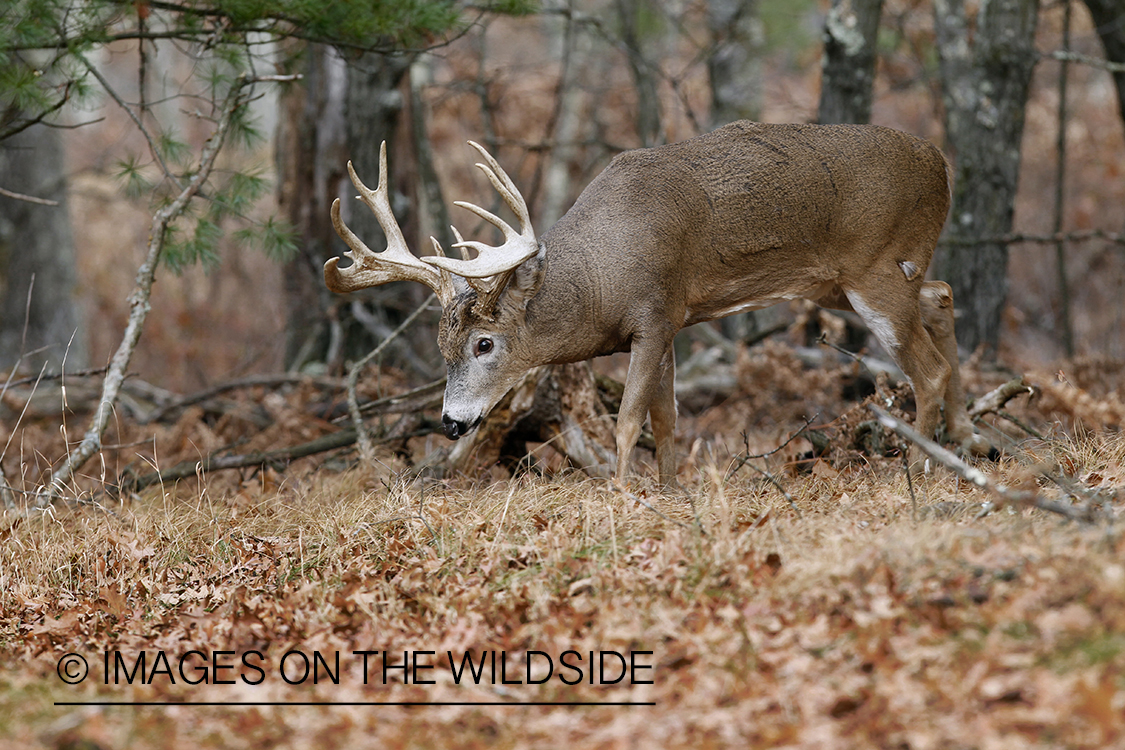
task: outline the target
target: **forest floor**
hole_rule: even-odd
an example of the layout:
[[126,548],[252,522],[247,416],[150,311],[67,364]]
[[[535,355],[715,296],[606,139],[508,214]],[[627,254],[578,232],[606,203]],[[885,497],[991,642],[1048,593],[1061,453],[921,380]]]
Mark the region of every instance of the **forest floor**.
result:
[[[415,436],[362,463],[346,448],[262,470],[206,474],[118,496],[113,483],[128,463],[138,473],[231,446],[242,452],[294,444],[332,432],[323,390],[311,383],[235,392],[153,425],[133,424],[124,408],[108,439],[115,444],[72,501],[30,514],[7,509],[0,524],[0,748],[33,748],[686,747],[1125,748],[1125,540],[1121,532],[1125,463],[1119,366],[1103,362],[1072,363],[1054,373],[1027,376],[1037,392],[1010,404],[1011,417],[1040,436],[999,418],[982,429],[1007,452],[1000,462],[978,464],[994,481],[1090,514],[1089,523],[998,499],[942,470],[908,481],[899,457],[866,454],[841,439],[864,406],[841,397],[839,372],[802,367],[783,345],[767,345],[739,357],[737,392],[691,412],[681,424],[681,492],[658,489],[646,466],[627,492],[563,467],[542,448],[534,470],[435,480],[418,478],[410,466],[442,438]],[[32,484],[62,448],[59,417],[30,409],[4,423],[4,472],[15,489]],[[740,465],[738,454],[780,446],[815,408],[836,442],[819,459],[801,461],[811,445],[803,436],[768,458]],[[978,396],[1009,375],[968,367],[968,386]],[[66,429],[79,435],[85,416],[70,414]]]

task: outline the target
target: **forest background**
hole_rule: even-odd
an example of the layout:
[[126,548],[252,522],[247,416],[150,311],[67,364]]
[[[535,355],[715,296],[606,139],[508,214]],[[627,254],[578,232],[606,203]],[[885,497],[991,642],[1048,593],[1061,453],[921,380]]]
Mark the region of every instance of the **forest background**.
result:
[[[601,707],[568,724],[570,742],[609,747],[653,736],[670,745],[897,743],[901,746],[1106,746],[1124,736],[1121,539],[1111,520],[1120,512],[1122,398],[1125,166],[1125,12],[1113,2],[834,2],[576,0],[535,4],[377,3],[362,11],[351,4],[15,2],[2,11],[0,89],[0,370],[3,649],[13,665],[0,686],[9,699],[0,721],[17,746],[170,746],[187,739],[218,747],[383,742],[416,747],[466,731],[466,743],[549,744],[562,713],[549,708],[514,719],[501,708],[450,708],[436,720],[400,709],[395,725],[341,708],[284,717],[271,708],[207,712],[210,724],[172,712],[58,708],[74,691],[54,678],[62,652],[151,647],[358,649],[386,631],[401,648],[512,649],[653,648],[658,686],[634,686],[624,699],[657,702],[665,711],[628,714]],[[370,421],[379,447],[360,462],[350,442],[318,447],[308,459],[262,453],[343,433],[348,369],[381,342],[381,358],[360,373],[359,400],[376,405],[444,374],[425,291],[405,283],[339,299],[322,287],[321,264],[343,250],[327,218],[332,198],[352,199],[344,162],[373,183],[379,141],[388,140],[396,212],[416,252],[453,222],[474,237],[489,233],[448,209],[454,199],[491,204],[465,140],[486,144],[522,188],[542,232],[620,150],[682,140],[742,116],[767,122],[870,121],[930,138],[956,163],[955,207],[932,272],[954,285],[970,390],[976,397],[1022,373],[1032,394],[987,427],[1009,455],[995,480],[1035,492],[1057,478],[1068,526],[990,493],[948,475],[921,487],[923,513],[893,449],[860,444],[865,397],[892,387],[817,340],[880,355],[854,320],[795,305],[681,334],[682,478],[692,501],[667,497],[642,481],[639,496],[588,483],[553,441],[531,442],[528,472],[485,451],[434,484],[416,470],[450,460],[435,430],[433,389]],[[82,699],[230,700],[220,691],[134,684],[83,688]],[[461,694],[395,684],[386,695],[353,688],[315,698],[438,700]],[[599,691],[492,687],[488,700],[601,698]],[[376,223],[355,211],[347,222],[378,247]],[[621,357],[597,362],[597,374],[623,378]],[[257,458],[212,474],[211,457]],[[821,429],[786,443],[808,417]],[[889,399],[909,414],[908,388]],[[270,683],[272,700],[298,696]],[[785,444],[766,462],[750,456]]]

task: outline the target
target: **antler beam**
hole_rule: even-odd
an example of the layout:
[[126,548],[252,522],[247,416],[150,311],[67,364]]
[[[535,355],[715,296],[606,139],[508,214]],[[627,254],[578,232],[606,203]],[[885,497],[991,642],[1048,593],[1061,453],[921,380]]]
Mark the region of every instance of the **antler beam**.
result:
[[350,249],[344,254],[353,261],[352,265],[341,269],[338,265],[339,257],[329,258],[324,267],[325,283],[332,292],[346,293],[399,280],[417,281],[432,289],[444,308],[454,297],[453,283],[448,273],[425,263],[411,253],[389,204],[386,150],[385,140],[380,147],[380,171],[378,188],[373,191],[362,182],[349,161],[347,167],[352,182],[359,193],[357,197],[367,205],[376,217],[387,238],[387,249],[378,253],[374,252],[347,227],[340,215],[340,199],[335,199],[331,211],[332,224],[337,233]]
[[538,252],[538,241],[531,223],[528,207],[521,193],[493,156],[478,143],[469,140],[470,145],[480,153],[486,163],[476,163],[516,216],[520,224],[519,232],[496,215],[477,205],[459,200],[454,205],[467,209],[500,229],[506,241],[498,246],[491,246],[481,242],[464,240],[454,226],[453,230],[458,240],[453,246],[460,249],[473,248],[479,253],[475,259],[458,259],[442,256],[422,258],[425,263],[463,277],[478,293],[477,312],[486,315],[490,315],[500,294],[503,290],[515,268]]

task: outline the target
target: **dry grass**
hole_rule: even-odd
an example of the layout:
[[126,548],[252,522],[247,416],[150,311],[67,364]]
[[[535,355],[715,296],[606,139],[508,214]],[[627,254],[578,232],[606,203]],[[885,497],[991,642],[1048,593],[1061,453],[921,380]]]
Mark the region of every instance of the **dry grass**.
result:
[[[0,534],[0,747],[750,747],[1121,747],[1125,740],[1125,545],[1117,529],[1077,527],[1041,513],[1009,509],[975,520],[972,504],[986,499],[948,477],[931,478],[918,487],[926,511],[917,519],[898,463],[880,462],[782,477],[800,515],[770,486],[744,471],[725,482],[725,467],[704,465],[684,495],[664,495],[642,481],[633,490],[659,514],[608,486],[572,475],[547,479],[525,476],[484,486],[411,483],[395,465],[285,479],[272,474],[221,494],[187,483],[117,507],[64,509],[9,525]],[[1037,445],[1027,456],[1059,466],[1085,487],[1120,487],[1125,439],[1092,435]],[[327,706],[59,707],[55,701],[438,702],[653,701],[656,706]],[[557,659],[566,650],[636,652],[653,684],[566,685]],[[557,671],[545,684],[453,684],[446,658],[506,651],[509,680],[523,675],[528,650],[550,654]],[[175,660],[189,650],[234,652],[232,677],[257,675],[237,667],[239,655],[258,649],[265,677],[259,685],[184,685]],[[103,651],[153,658],[164,649],[176,683],[161,673],[149,684],[104,684]],[[289,649],[341,658],[340,684],[287,685],[276,668]],[[358,650],[389,651],[398,665],[406,652],[432,651],[434,685],[404,684],[400,669],[383,685],[381,657],[371,657],[366,687]],[[88,657],[92,675],[81,685],[65,685],[55,673],[57,660],[68,651]],[[1034,483],[1024,458],[995,469],[1008,484]],[[547,669],[535,656],[533,677]]]

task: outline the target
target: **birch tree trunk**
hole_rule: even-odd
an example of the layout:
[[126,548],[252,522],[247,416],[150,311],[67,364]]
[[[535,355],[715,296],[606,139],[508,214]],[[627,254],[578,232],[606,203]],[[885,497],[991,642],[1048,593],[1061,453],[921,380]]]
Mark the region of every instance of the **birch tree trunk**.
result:
[[983,344],[994,357],[1000,336],[1001,314],[1007,294],[1007,244],[982,240],[1006,235],[1012,228],[1014,200],[1019,176],[1021,143],[1029,81],[1037,56],[1034,46],[1038,0],[991,0],[982,4],[972,35],[963,0],[934,0],[934,14],[945,109],[946,137],[955,163],[952,216],[946,228],[947,245],[937,260],[936,276],[950,283],[959,315],[956,334],[961,346],[971,351]]

